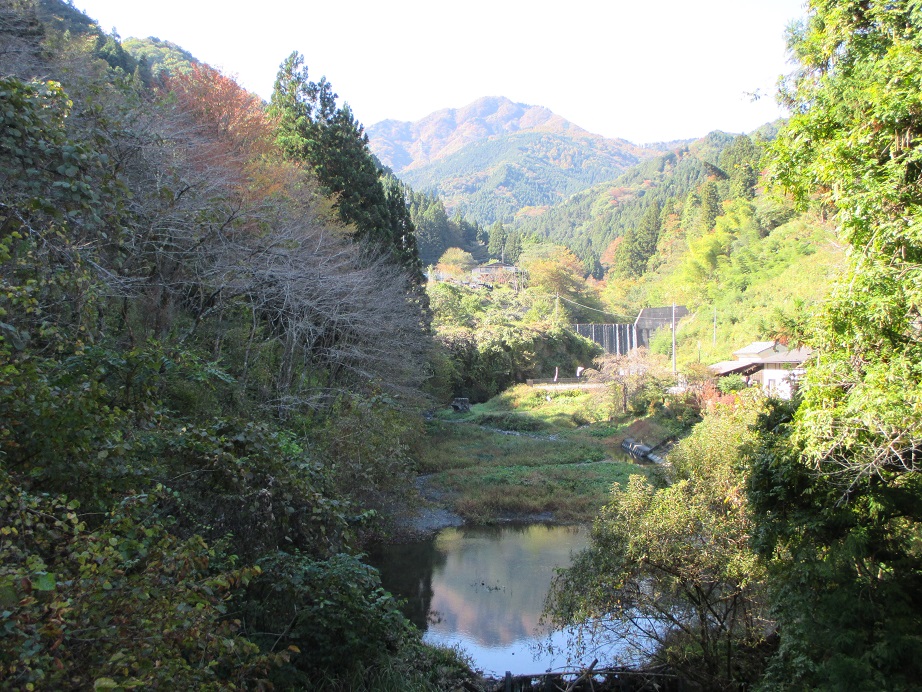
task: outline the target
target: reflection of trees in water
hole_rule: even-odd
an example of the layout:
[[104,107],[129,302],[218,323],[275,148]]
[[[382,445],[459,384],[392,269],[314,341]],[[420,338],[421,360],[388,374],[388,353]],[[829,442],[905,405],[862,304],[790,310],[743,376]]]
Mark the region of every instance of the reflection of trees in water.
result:
[[485,646],[503,646],[535,636],[555,566],[568,566],[570,550],[582,547],[586,540],[577,527],[550,527],[539,525],[512,525],[508,525],[444,530],[436,539],[397,545],[383,546],[372,552],[370,562],[379,569],[384,587],[406,603],[402,611],[417,627],[449,633],[463,632]]
[[421,541],[377,547],[370,552],[368,561],[379,570],[384,588],[405,602],[402,609],[407,618],[420,629],[425,630],[430,620],[430,610],[433,596],[432,581],[433,571],[444,564],[446,559],[445,555],[436,549],[434,538]]
[[447,548],[445,566],[434,573],[432,606],[439,611],[443,621],[439,629],[444,632],[462,632],[482,646],[493,647],[506,646],[535,636],[548,589],[556,566],[567,566],[570,560],[570,550],[578,548],[585,542],[577,527],[544,526],[531,524],[467,528],[444,532],[438,544]]

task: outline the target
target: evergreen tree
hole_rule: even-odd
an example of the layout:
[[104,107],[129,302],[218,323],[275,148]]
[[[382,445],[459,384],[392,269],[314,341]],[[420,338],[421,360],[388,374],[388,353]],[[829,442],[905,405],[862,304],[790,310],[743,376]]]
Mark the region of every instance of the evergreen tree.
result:
[[687,236],[693,236],[697,230],[696,223],[700,213],[701,203],[701,196],[695,191],[690,191],[685,199],[682,209],[680,224],[681,228],[685,230]]
[[720,214],[721,210],[721,202],[718,190],[717,183],[713,181],[709,181],[702,187],[701,206],[699,218],[699,225],[701,232],[706,233],[713,229],[717,218]]
[[508,234],[505,247],[505,253],[504,253],[506,262],[515,263],[521,254],[522,250],[522,245],[520,233],[513,232]]
[[391,236],[386,244],[390,247],[394,257],[399,264],[410,271],[416,283],[421,284],[423,280],[422,263],[418,249],[416,232],[402,186],[394,176],[388,176],[384,182],[387,216],[385,226],[391,231]]
[[748,162],[744,162],[735,169],[731,175],[730,186],[731,197],[752,200],[755,196],[755,189],[758,182],[758,175],[752,164]]
[[649,260],[655,252],[660,231],[661,223],[661,208],[658,202],[654,201],[646,210],[638,225],[628,230],[618,250],[617,265],[620,273],[625,276],[640,276],[646,271]]
[[369,149],[367,136],[348,106],[337,107],[337,96],[324,77],[318,83],[310,82],[303,57],[295,51],[280,65],[268,111],[278,121],[277,141],[287,157],[307,165],[315,174],[324,192],[334,200],[334,206],[342,222],[354,229],[353,238],[364,241],[390,255],[415,276],[421,277],[420,263],[408,213],[397,208],[406,201],[398,185],[386,191],[378,164]]
[[410,195],[410,211],[412,220],[415,227],[420,256],[423,262],[431,264],[437,262],[442,253],[450,247],[463,245],[457,239],[449,221],[442,202],[438,197],[428,194],[416,192],[408,189],[407,193]]
[[489,231],[488,250],[490,257],[497,259],[502,259],[503,257],[506,244],[507,233],[501,221],[496,221]]

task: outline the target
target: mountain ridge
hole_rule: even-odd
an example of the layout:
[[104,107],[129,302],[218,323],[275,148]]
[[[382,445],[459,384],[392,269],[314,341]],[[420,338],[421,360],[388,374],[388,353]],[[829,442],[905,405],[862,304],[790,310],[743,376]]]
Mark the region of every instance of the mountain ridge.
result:
[[367,128],[370,148],[380,161],[405,182],[417,189],[440,195],[450,210],[458,211],[476,222],[488,224],[498,220],[509,222],[520,208],[555,204],[570,195],[604,180],[614,179],[632,165],[662,153],[661,149],[593,134],[544,107],[513,102],[505,97],[483,97],[463,107],[442,109],[414,122],[385,120]]
[[[446,157],[479,140],[521,132],[565,133],[575,137],[606,138],[589,132],[545,107],[519,103],[502,96],[487,96],[461,107],[440,109],[416,121],[385,120],[370,126],[366,130],[373,153],[396,173],[414,169]],[[626,140],[612,140],[629,144]]]

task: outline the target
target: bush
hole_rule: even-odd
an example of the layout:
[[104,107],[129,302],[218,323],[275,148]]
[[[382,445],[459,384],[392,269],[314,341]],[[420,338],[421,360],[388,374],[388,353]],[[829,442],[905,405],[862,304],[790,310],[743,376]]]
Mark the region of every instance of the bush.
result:
[[414,642],[415,631],[399,610],[392,596],[382,589],[377,571],[354,556],[339,553],[327,560],[316,560],[304,555],[278,552],[258,561],[263,574],[250,584],[239,603],[246,633],[266,652],[292,651],[291,662],[274,673],[275,682],[283,689],[298,687],[311,689],[313,678],[327,676],[342,678],[361,670],[369,670]]
[[717,386],[721,393],[727,394],[746,389],[748,385],[745,378],[739,374],[731,374],[718,379]]
[[484,413],[477,415],[473,422],[476,424],[507,431],[522,432],[536,432],[544,430],[549,426],[543,421],[525,414],[511,413]]
[[89,689],[95,687],[182,689],[241,686],[264,679],[269,668],[284,661],[286,653],[266,657],[239,633],[234,622],[226,618],[225,598],[246,583],[256,572],[251,568],[228,571],[214,567],[227,559],[197,536],[182,540],[171,534],[155,515],[154,508],[163,490],[122,501],[93,529],[77,513],[80,504],[65,497],[31,494],[14,486],[0,470],[0,608],[3,612],[3,635],[0,639],[0,676],[6,689]]

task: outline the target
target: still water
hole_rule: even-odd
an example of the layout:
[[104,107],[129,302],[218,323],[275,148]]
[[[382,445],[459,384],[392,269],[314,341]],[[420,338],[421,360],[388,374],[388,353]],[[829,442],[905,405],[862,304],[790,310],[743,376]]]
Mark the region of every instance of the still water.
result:
[[[425,632],[425,640],[432,644],[459,645],[474,659],[476,666],[489,674],[502,675],[507,670],[519,675],[573,667],[564,654],[551,655],[537,650],[548,641],[548,631],[538,626],[545,598],[556,568],[569,566],[572,554],[588,544],[588,531],[580,527],[534,525],[506,526],[499,527],[453,528],[443,530],[431,538],[406,544],[383,546],[370,554],[370,562],[380,570],[384,586],[396,596],[406,600],[405,614]],[[566,633],[555,633],[551,640],[562,648],[566,643]]]

